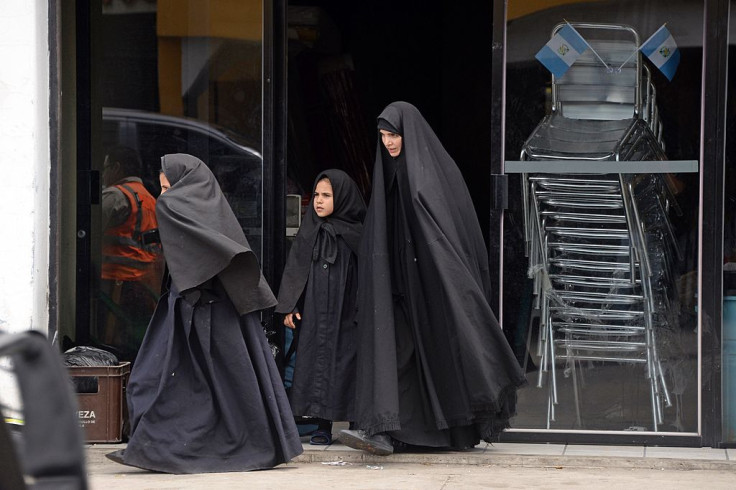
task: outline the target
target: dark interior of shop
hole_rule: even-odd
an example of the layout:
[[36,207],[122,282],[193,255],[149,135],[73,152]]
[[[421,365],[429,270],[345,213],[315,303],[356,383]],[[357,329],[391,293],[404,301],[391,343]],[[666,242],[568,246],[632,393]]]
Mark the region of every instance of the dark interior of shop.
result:
[[[413,0],[387,3],[324,0],[315,2],[289,2],[289,174],[296,191],[306,195],[318,171],[332,167],[343,168],[355,178],[367,195],[376,147],[375,118],[388,103],[404,99],[418,107],[435,131],[466,177],[482,226],[487,229],[489,199],[491,143],[490,139],[491,3],[478,2],[461,9],[446,0],[423,1]],[[305,25],[313,15],[318,17],[316,32]]]

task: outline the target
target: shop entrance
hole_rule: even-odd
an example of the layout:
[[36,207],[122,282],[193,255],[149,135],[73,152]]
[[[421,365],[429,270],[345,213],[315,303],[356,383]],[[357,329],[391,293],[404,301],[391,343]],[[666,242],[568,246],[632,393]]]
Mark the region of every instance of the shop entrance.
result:
[[492,2],[476,2],[462,10],[449,0],[418,1],[404,0],[383,4],[372,2],[345,2],[337,0],[288,2],[288,192],[308,198],[316,173],[327,168],[340,168],[349,173],[368,197],[377,141],[376,117],[387,104],[399,100],[410,102],[421,111],[461,170],[472,194],[479,220],[487,236],[489,207],[491,135],[491,99],[490,95]]
[[106,153],[112,145],[125,145],[138,152],[142,162],[141,179],[154,198],[159,194],[156,184],[161,154],[176,152],[192,153],[211,164],[231,202],[255,251],[259,254],[272,286],[277,290],[285,255],[279,244],[285,232],[266,219],[278,211],[281,190],[308,200],[313,179],[320,170],[339,167],[352,175],[368,198],[376,143],[376,117],[390,101],[408,100],[420,109],[464,174],[486,237],[488,233],[491,137],[490,52],[492,19],[490,1],[459,10],[448,0],[402,0],[387,6],[330,0],[288,2],[288,35],[287,178],[282,182],[267,134],[262,53],[274,49],[264,34],[264,4],[257,0],[234,4],[212,0],[191,2],[184,9],[176,2],[126,2],[116,0],[102,5],[77,4],[77,34],[89,48],[77,64],[80,80],[77,169],[79,181],[78,210],[75,329],[66,326],[60,334],[73,342],[99,344],[115,348],[124,357],[133,358],[147,323],[143,318],[124,336],[112,334],[126,317],[112,293],[101,288],[102,244],[102,176]]

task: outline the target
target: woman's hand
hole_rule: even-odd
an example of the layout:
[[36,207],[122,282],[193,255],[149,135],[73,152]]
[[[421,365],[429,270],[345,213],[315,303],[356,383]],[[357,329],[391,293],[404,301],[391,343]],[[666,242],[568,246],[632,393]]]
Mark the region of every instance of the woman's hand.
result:
[[297,326],[295,324],[294,322],[294,318],[296,318],[296,320],[301,320],[301,316],[300,313],[296,312],[294,313],[290,313],[286,315],[285,315],[283,323],[286,327],[293,329]]

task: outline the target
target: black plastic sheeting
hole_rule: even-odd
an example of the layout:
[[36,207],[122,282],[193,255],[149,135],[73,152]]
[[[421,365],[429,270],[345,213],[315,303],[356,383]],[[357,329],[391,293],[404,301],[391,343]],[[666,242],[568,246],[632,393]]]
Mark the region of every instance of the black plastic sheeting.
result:
[[[63,355],[64,365],[70,367],[94,367],[117,366],[119,363],[117,356],[107,351],[95,347],[87,346],[76,346],[66,351]],[[99,389],[98,376],[72,376],[70,381],[76,393],[97,393]]]

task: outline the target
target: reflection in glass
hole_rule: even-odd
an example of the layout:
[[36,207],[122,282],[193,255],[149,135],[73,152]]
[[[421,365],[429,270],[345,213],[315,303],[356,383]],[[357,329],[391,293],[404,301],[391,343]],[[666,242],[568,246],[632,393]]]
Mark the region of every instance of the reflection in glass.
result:
[[[525,364],[530,385],[519,394],[519,412],[512,424],[515,428],[671,432],[695,432],[697,428],[698,361],[696,296],[698,203],[698,174],[636,171],[636,161],[656,161],[667,170],[667,160],[694,160],[698,157],[702,5],[644,1],[600,1],[578,6],[574,4],[519,10],[510,1],[508,24],[506,134],[506,159],[537,163],[529,174],[511,174],[510,222],[514,224],[504,248],[504,315],[506,328],[513,330],[513,345],[519,361]],[[587,43],[587,48],[563,76],[555,78],[534,56],[565,23],[567,18]],[[671,82],[636,49],[666,22],[682,55],[679,69]]]
[[[161,156],[168,153],[190,153],[203,160],[215,174],[253,249],[260,258],[262,241],[261,75],[262,23],[262,2],[254,0],[231,2],[220,0],[159,0],[155,2],[111,0],[103,3],[97,34],[94,67],[100,77],[99,94],[102,112],[100,161],[95,163],[101,167],[104,155],[113,145],[123,145],[137,151],[142,163],[139,177],[146,189],[154,196],[159,195],[158,180]],[[151,314],[129,322],[129,308],[121,304],[92,278],[93,320],[92,338],[115,349],[122,359],[133,359]],[[101,254],[93,254],[93,262],[102,263]]]

